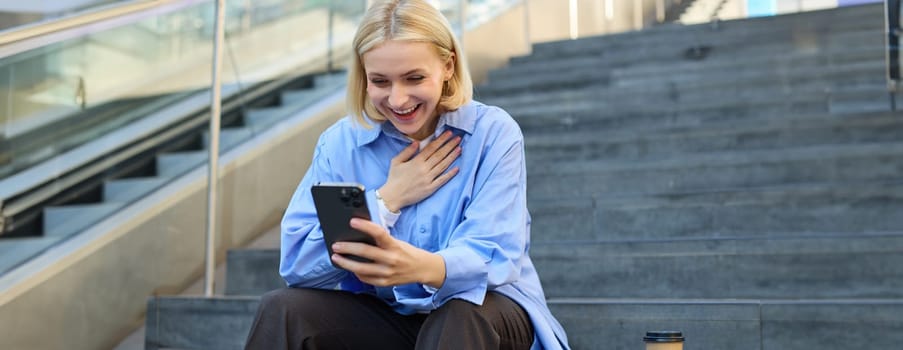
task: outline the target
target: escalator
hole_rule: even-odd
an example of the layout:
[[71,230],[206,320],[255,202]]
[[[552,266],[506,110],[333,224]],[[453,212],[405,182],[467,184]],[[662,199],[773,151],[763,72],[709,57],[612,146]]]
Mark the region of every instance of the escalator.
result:
[[[79,237],[80,233],[184,175],[206,165],[208,149],[210,47],[212,3],[201,1],[157,1],[155,6],[133,1],[108,10],[111,17],[85,28],[75,20],[71,28],[22,41],[16,33],[0,32],[0,96],[3,103],[0,114],[0,277],[60,244]],[[358,1],[337,2],[344,6],[288,0],[277,0],[230,5],[227,33],[220,143],[221,154],[264,133],[287,118],[344,88],[345,74],[330,67],[341,66],[348,55],[348,46],[331,44],[348,38],[365,3]],[[296,39],[291,46],[279,41],[283,37]],[[72,38],[44,43],[56,36]],[[65,28],[66,18],[54,25]]]
[[[112,151],[101,156],[109,166],[102,167],[86,164],[51,181],[50,188],[41,186],[9,198],[4,203],[4,231],[0,241],[0,274],[12,269],[50,247],[77,234],[84,229],[189,171],[205,165],[208,154],[207,113],[201,112],[187,116],[179,122],[141,140],[132,140],[129,145]],[[220,150],[223,153],[324,97],[344,87],[345,75],[339,72],[306,75],[265,83],[241,96],[237,96],[225,102],[223,111]],[[55,125],[48,128],[65,131],[41,136],[77,138],[81,129],[95,127],[104,114],[120,112],[138,101],[121,101],[85,112],[96,112],[96,118],[83,118],[83,122],[62,127]],[[31,145],[40,145],[39,140],[14,148],[21,151]],[[60,183],[72,183],[72,186],[59,186]]]

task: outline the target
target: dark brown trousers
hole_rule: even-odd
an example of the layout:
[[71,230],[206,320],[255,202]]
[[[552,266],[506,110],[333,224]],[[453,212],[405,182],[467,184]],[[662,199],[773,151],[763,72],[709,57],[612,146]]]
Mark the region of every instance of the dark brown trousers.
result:
[[401,315],[392,310],[387,304],[374,296],[331,290],[296,288],[284,288],[267,293],[263,296],[245,347],[250,350],[300,349],[309,350],[344,349],[530,349],[534,339],[534,333],[529,317],[519,305],[501,294],[489,292],[481,306],[461,300],[452,300],[428,314]]

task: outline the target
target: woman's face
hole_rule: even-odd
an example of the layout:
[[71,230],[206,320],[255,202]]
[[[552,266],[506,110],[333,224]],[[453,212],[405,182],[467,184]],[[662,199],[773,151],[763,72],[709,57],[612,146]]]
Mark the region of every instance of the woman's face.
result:
[[445,81],[451,78],[454,66],[454,57],[446,61],[442,60],[432,43],[398,41],[390,40],[379,45],[362,55],[362,60],[367,80],[367,94],[373,105],[400,131],[413,139],[422,140],[434,132],[438,118],[436,108],[440,99]]

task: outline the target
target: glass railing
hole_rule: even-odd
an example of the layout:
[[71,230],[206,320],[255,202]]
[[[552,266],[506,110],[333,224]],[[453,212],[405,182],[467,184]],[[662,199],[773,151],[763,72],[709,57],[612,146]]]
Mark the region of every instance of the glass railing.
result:
[[[3,103],[0,125],[0,180],[126,124],[145,117],[153,111],[193,94],[209,90],[214,7],[208,1],[169,13],[149,17],[133,23],[47,45],[0,59],[0,99]],[[328,48],[329,3],[298,0],[238,1],[227,2],[224,84],[233,88],[251,85],[306,64],[320,63]],[[333,41],[346,43],[363,8],[361,1],[333,2]]]
[[0,30],[5,30],[21,26],[35,23],[52,21],[59,18],[112,4],[130,1],[131,0],[69,0],[67,1],[0,1]]

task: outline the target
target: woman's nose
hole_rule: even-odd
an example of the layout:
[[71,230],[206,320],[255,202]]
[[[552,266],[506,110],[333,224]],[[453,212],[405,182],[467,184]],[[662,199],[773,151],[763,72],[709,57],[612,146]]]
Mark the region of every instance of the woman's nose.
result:
[[401,108],[406,106],[404,106],[407,101],[408,97],[405,89],[397,84],[391,88],[388,103],[394,108]]

